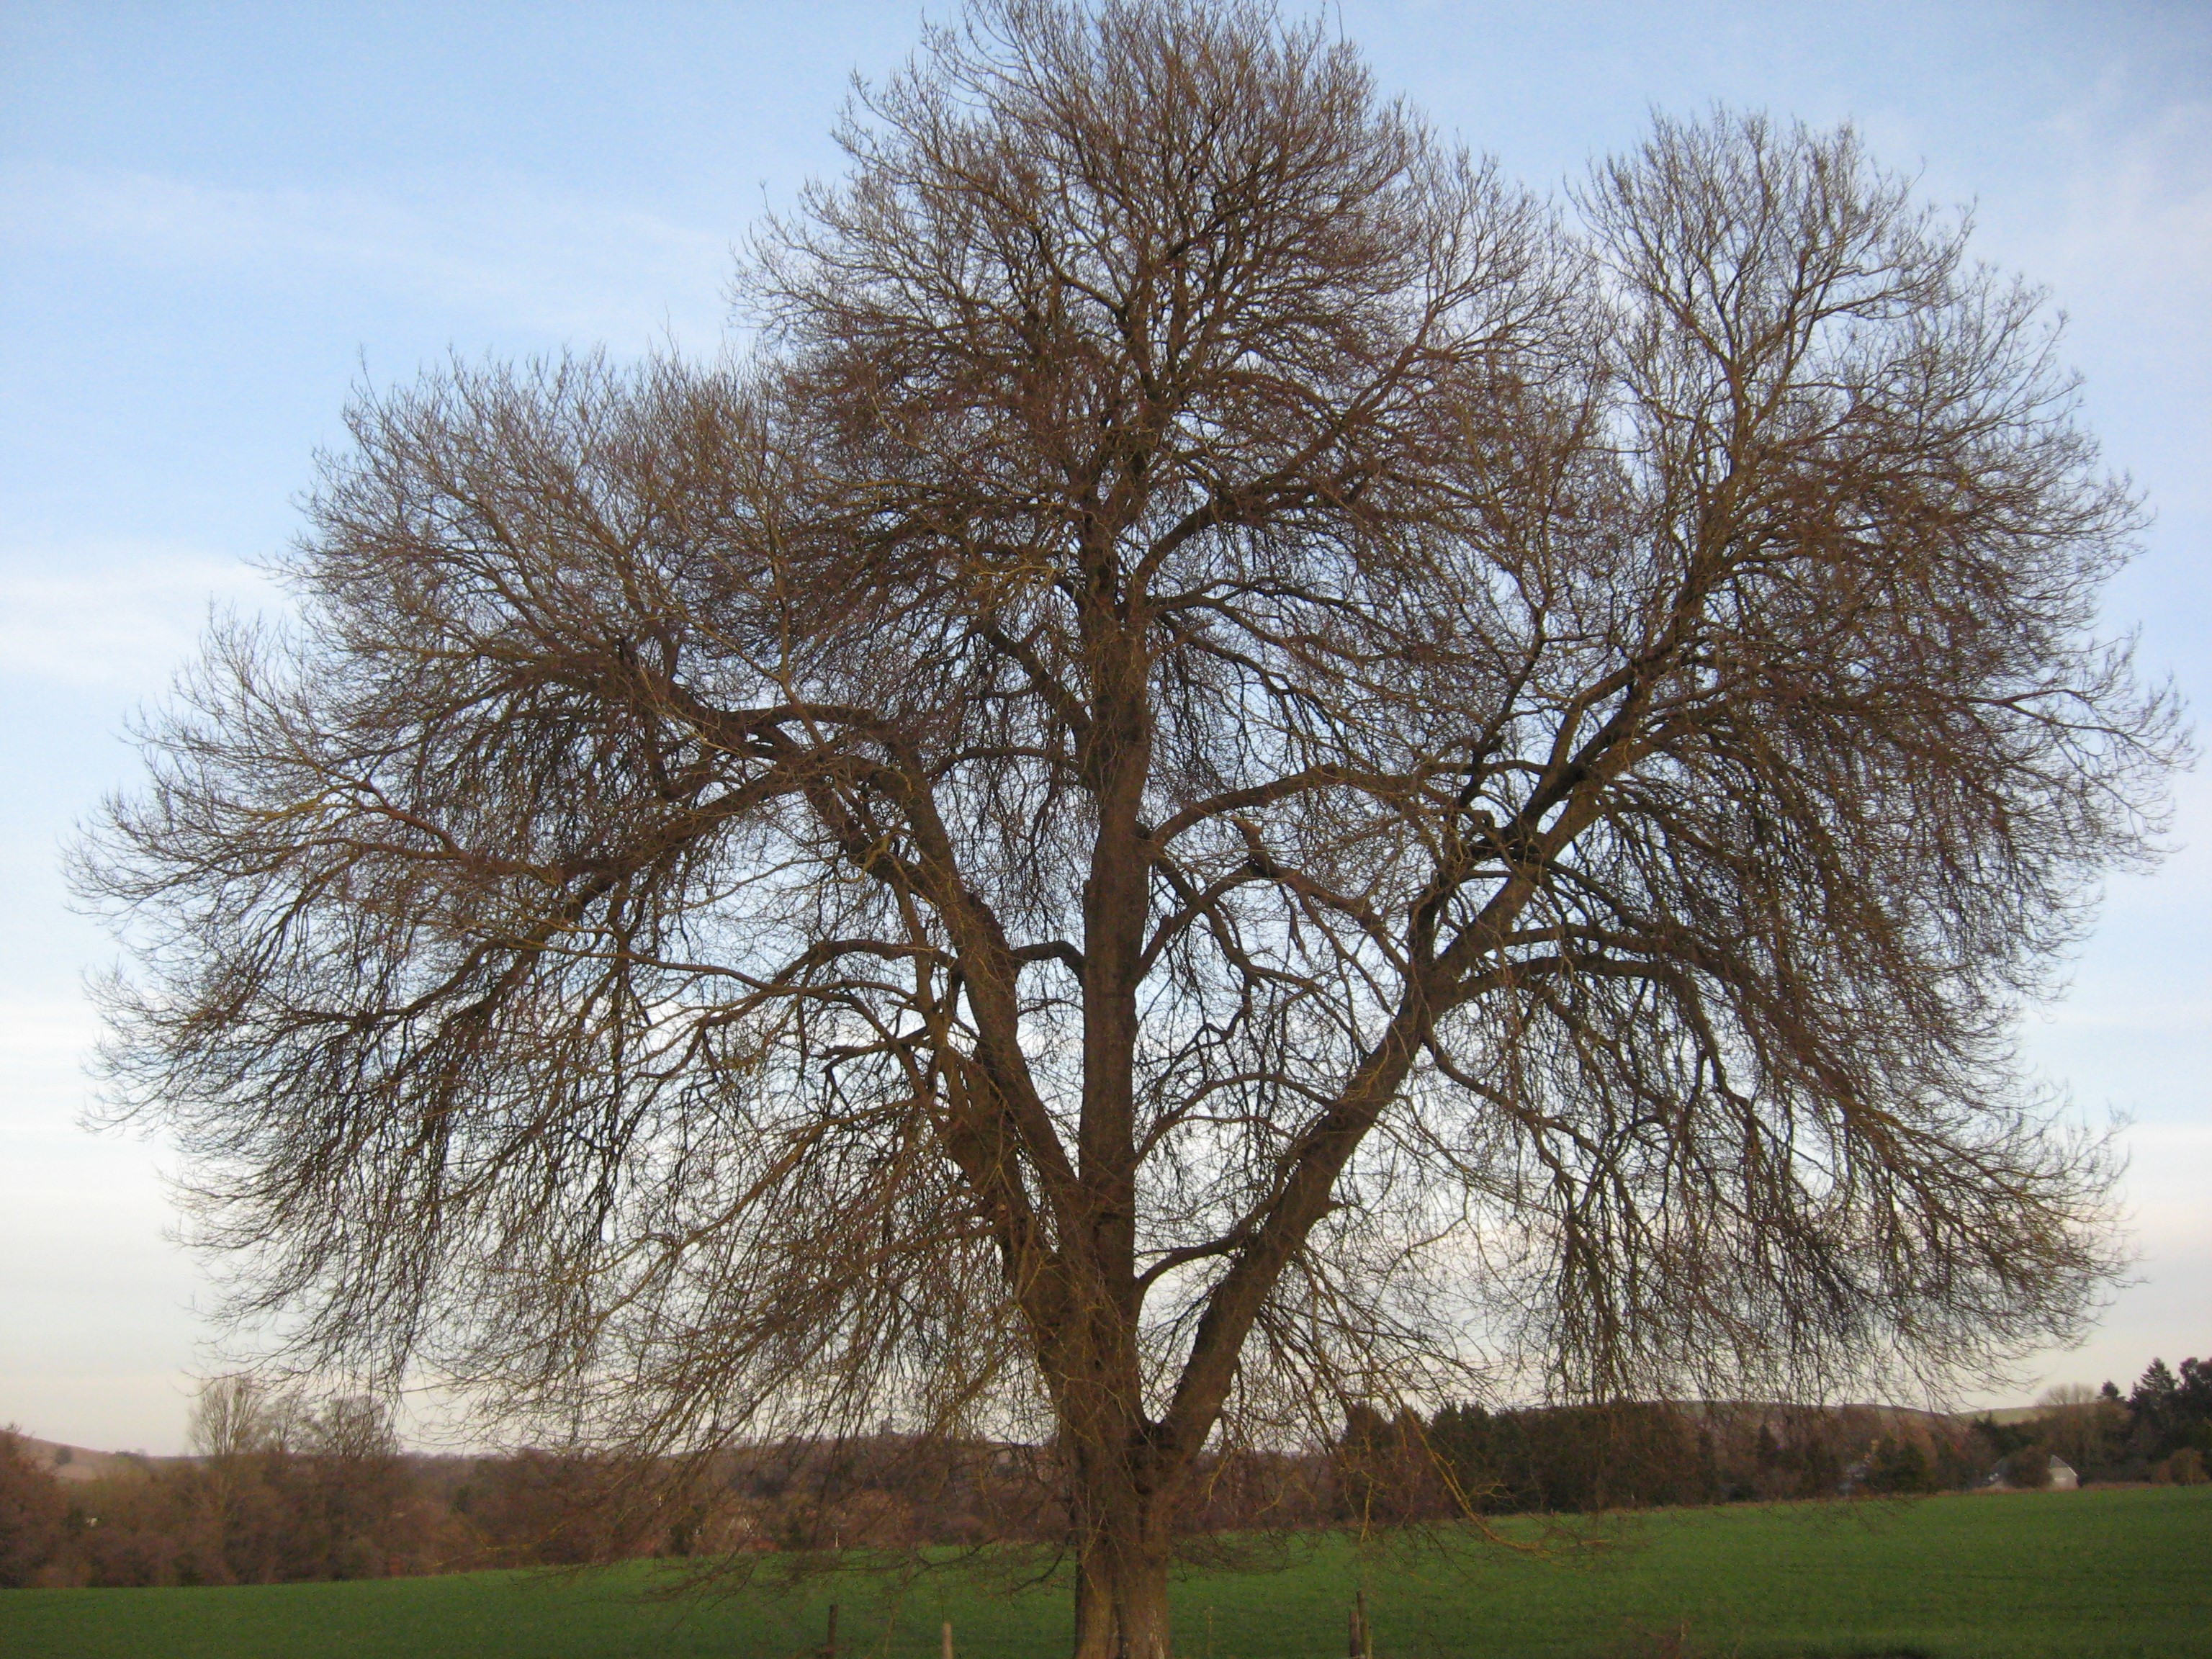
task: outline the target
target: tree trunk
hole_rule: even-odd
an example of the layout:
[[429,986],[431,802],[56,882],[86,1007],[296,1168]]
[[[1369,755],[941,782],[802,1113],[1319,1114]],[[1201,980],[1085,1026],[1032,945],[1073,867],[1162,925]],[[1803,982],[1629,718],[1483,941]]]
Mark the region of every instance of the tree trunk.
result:
[[1170,1653],[1168,1573],[1170,1553],[1166,1528],[1133,1512],[1124,1512],[1120,1527],[1110,1517],[1079,1548],[1076,1594],[1075,1659],[1168,1659]]
[[1083,1198],[1084,1328],[1076,1349],[1081,1358],[1063,1395],[1063,1431],[1077,1449],[1078,1562],[1076,1652],[1079,1659],[1167,1659],[1170,1480],[1144,1414],[1137,1334],[1143,1297],[1136,1264],[1135,1053],[1140,1021],[1137,1000],[1150,908],[1151,855],[1139,820],[1153,743],[1148,669],[1141,631],[1116,616],[1111,559],[1100,556],[1101,601],[1086,624],[1097,662],[1093,723],[1083,763],[1097,791],[1099,817],[1084,895],[1084,1089],[1078,1152]]
[[1094,1550],[1087,1542],[1079,1545],[1076,1567],[1073,1659],[1116,1659],[1117,1632],[1108,1574],[1093,1562]]
[[1170,1659],[1168,1551],[1164,1547],[1152,1548],[1147,1540],[1130,1557],[1119,1562],[1117,1579],[1113,1587],[1119,1650],[1115,1659]]

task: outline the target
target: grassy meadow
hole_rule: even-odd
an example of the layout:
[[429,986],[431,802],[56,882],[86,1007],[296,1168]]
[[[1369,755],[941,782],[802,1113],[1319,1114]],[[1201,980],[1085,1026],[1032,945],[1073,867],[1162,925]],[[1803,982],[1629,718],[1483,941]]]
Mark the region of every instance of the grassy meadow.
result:
[[[1516,1524],[1504,1535],[1536,1551],[1473,1544],[1419,1553],[1362,1548],[1340,1536],[1299,1544],[1272,1571],[1190,1571],[1176,1587],[1178,1650],[1194,1659],[1321,1659],[1344,1652],[1346,1609],[1356,1586],[1366,1589],[1381,1659],[1581,1659],[1584,1656],[2212,1656],[2212,1488],[2150,1488],[1673,1510],[1608,1517],[1577,1534]],[[962,1659],[1041,1659],[1066,1651],[1065,1589],[993,1589],[955,1572],[929,1573],[895,1595],[866,1575],[835,1575],[789,1598],[751,1591],[713,1601],[654,1599],[659,1569],[640,1565],[579,1576],[519,1573],[229,1589],[0,1591],[0,1659],[784,1659],[821,1642],[826,1603],[839,1602],[842,1653],[936,1659],[941,1620],[952,1619]]]

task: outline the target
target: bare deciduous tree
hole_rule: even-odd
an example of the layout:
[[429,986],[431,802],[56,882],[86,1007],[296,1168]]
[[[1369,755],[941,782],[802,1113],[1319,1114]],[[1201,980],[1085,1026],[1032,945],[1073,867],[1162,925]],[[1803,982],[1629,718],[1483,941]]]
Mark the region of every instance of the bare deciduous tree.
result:
[[2069,1331],[2110,1271],[2105,1167],[2015,1076],[2008,1023],[2079,925],[2098,872],[2143,855],[2178,728],[2094,615],[2136,519],[2081,428],[2035,295],[1988,272],[1854,141],[1728,116],[1657,127],[1555,212],[1378,100],[1352,49],[1244,3],[986,0],[853,112],[849,173],[763,231],[740,283],[763,342],[744,364],[458,368],[362,403],[311,506],[288,631],[227,628],[148,736],[151,782],[112,809],[83,879],[127,916],[142,972],[113,989],[115,1097],[175,1129],[194,1158],[201,1237],[240,1255],[241,1308],[288,1312],[299,1349],[325,1362],[431,1367],[491,1407],[650,1448],[871,1425],[1027,1436],[1055,1447],[1078,1561],[1078,1653],[1162,1656],[1174,1521],[1208,1445],[1297,1433],[1345,1400],[1420,1397],[1487,1365],[1571,1393],[1771,1393],[1980,1362]]

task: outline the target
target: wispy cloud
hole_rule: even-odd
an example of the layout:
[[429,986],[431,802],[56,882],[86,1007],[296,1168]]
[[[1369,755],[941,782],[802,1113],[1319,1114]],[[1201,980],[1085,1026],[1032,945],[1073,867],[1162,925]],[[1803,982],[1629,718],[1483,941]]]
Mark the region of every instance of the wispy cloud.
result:
[[0,993],[0,1145],[7,1145],[19,1156],[35,1147],[42,1156],[67,1162],[81,1157],[94,1145],[76,1125],[75,1114],[92,1093],[86,1066],[100,1040],[101,1026],[88,999],[82,994]]
[[87,998],[80,994],[0,994],[0,1071],[17,1085],[33,1076],[47,1085],[68,1084],[72,1086],[78,1081],[82,1062],[98,1040],[100,1024]]
[[251,612],[277,606],[282,598],[260,573],[234,560],[201,551],[145,543],[121,543],[64,548],[18,548],[0,556],[0,675],[149,694],[158,691],[191,653],[211,605]]
[[2110,136],[2098,132],[2106,112],[2092,107],[2070,112],[2059,124],[2082,158],[2063,184],[2063,206],[2045,233],[2048,268],[2062,288],[2094,289],[2143,352],[2171,356],[2179,343],[2195,356],[2212,349],[2212,100],[2171,102]]
[[2200,1255],[2212,1247],[2212,1239],[2203,1225],[2203,1195],[2212,1178],[2212,1121],[2145,1123],[2130,1126],[2124,1133],[2124,1144],[2131,1159],[2126,1184],[2139,1212],[2154,1214],[2169,1227],[2176,1241],[2187,1241]]
[[599,200],[552,197],[514,185],[475,181],[466,190],[409,197],[353,187],[246,189],[167,174],[35,164],[0,170],[0,240],[20,248],[102,253],[154,267],[230,275],[270,283],[327,280],[334,273],[412,301],[490,315],[501,325],[628,341],[669,330],[695,347],[719,338],[724,323],[720,292],[731,264],[731,237]]

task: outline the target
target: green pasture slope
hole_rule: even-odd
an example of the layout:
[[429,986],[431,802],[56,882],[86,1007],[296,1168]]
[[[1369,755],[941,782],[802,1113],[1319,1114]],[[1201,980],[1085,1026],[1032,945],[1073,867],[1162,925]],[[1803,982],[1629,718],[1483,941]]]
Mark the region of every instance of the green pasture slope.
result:
[[[1177,1587],[1178,1650],[1196,1659],[1328,1659],[1344,1651],[1346,1609],[1355,1585],[1364,1583],[1383,1659],[1583,1659],[1586,1656],[2212,1656],[2212,1488],[2145,1488],[2063,1494],[1946,1497],[1902,1503],[1729,1507],[1609,1518],[1593,1538],[1554,1537],[1537,1556],[1481,1546],[1446,1559],[1381,1555],[1334,1537],[1300,1549],[1273,1571],[1191,1573]],[[511,1573],[349,1583],[206,1589],[0,1591],[0,1659],[772,1659],[820,1642],[825,1602],[839,1601],[845,1654],[937,1659],[940,1620],[952,1618],[963,1659],[1045,1659],[1065,1651],[1067,1605],[1064,1590],[996,1595],[948,1574],[926,1577],[894,1602],[859,1576],[822,1581],[801,1600],[750,1594],[711,1604],[645,1600],[654,1571],[635,1566],[575,1578]]]

